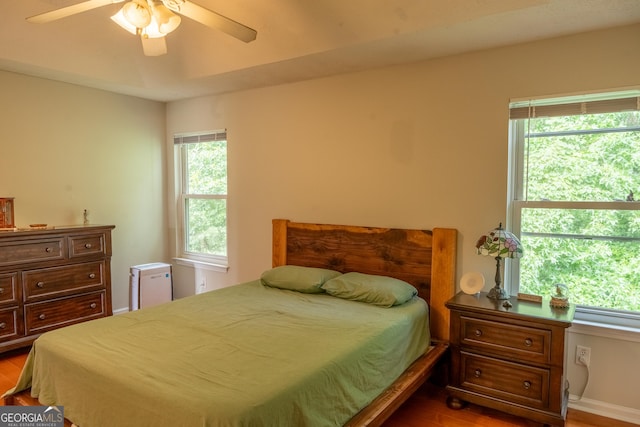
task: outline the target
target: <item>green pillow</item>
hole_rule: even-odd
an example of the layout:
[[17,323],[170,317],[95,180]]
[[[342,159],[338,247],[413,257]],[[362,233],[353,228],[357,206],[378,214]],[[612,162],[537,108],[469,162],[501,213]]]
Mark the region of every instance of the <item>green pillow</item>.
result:
[[350,272],[332,279],[323,284],[322,287],[328,294],[345,299],[364,302],[380,306],[387,307],[404,304],[418,294],[417,289],[408,283],[401,280],[385,276],[371,275],[354,272]]
[[318,268],[289,265],[284,265],[265,271],[261,276],[261,281],[264,285],[281,289],[291,290],[306,293],[320,293],[324,292],[321,286],[328,280],[341,275],[341,273],[333,270]]

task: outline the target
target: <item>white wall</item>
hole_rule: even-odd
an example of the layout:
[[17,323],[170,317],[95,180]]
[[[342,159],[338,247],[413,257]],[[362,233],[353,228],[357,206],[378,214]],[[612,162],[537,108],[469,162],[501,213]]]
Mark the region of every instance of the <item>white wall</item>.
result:
[[[567,374],[571,385],[570,389],[571,393],[570,407],[634,423],[640,423],[640,395],[634,385],[640,379],[640,375],[637,366],[640,356],[640,333],[628,331],[602,328],[581,324],[574,324],[568,331],[567,338]],[[577,345],[585,346],[591,349],[591,363],[589,368],[575,364],[575,350]]]
[[82,211],[88,208],[90,222],[96,224],[113,224],[112,292],[114,310],[128,307],[128,274],[130,265],[168,259],[168,241],[166,234],[165,120],[165,104],[62,83],[0,71],[0,127],[2,134],[0,141],[0,195],[15,197],[16,226],[25,227],[32,223],[46,223],[52,225],[82,224]]
[[[227,274],[205,273],[210,288],[251,280],[270,267],[271,218],[286,218],[297,221],[424,228],[455,227],[460,231],[457,277],[468,271],[483,271],[489,286],[495,269],[493,261],[475,255],[474,244],[478,236],[505,221],[508,153],[507,142],[508,102],[514,98],[616,89],[640,84],[639,25],[455,56],[409,65],[404,65],[279,86],[169,103],[167,107],[167,134],[227,128],[229,145],[229,270]],[[626,408],[640,415],[640,402],[633,388],[640,380],[640,372],[630,360],[623,365],[617,362],[615,347],[620,346],[637,354],[640,343],[615,340],[603,344],[599,338],[581,335],[581,342],[592,346],[592,381],[584,397]],[[630,383],[629,392],[611,397],[596,390],[619,388]],[[569,371],[571,383],[579,384],[585,373],[573,369]],[[169,197],[170,222],[175,212],[175,200]],[[172,154],[169,150],[168,169],[172,174]],[[575,354],[575,343],[570,341],[569,354]],[[173,181],[169,179],[169,194],[173,194]]]

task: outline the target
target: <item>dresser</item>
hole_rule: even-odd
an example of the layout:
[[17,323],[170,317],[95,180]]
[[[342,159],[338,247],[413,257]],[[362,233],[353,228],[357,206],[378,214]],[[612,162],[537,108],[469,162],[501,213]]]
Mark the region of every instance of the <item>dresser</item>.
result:
[[41,333],[72,324],[112,315],[110,262],[111,256],[111,232],[115,226],[82,225],[58,227],[36,230],[0,231],[0,352],[30,345]]
[[512,296],[506,305],[504,300],[494,300],[487,298],[486,293],[471,295],[459,293],[445,304],[451,311],[450,335],[451,353],[451,370],[450,383],[447,387],[449,408],[459,409],[467,402],[493,408],[548,425],[564,426],[568,397],[568,385],[564,377],[564,363],[565,331],[571,324],[575,310],[573,304],[568,308],[552,308],[546,299],[541,303],[521,301]]

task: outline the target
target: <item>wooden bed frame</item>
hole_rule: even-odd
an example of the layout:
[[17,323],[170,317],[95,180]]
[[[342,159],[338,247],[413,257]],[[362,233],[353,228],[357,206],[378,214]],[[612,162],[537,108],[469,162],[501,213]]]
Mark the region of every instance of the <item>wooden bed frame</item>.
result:
[[[328,268],[343,272],[356,271],[364,273],[391,276],[412,284],[418,289],[419,295],[429,303],[432,341],[428,351],[411,365],[402,375],[375,400],[348,422],[345,426],[379,426],[413,393],[431,376],[437,364],[447,352],[449,337],[449,313],[444,303],[454,294],[457,233],[456,229],[435,228],[431,231],[387,228],[302,223],[281,219],[273,219],[272,266],[293,265]],[[5,398],[5,405],[34,406],[42,405],[30,395],[30,389]],[[66,419],[65,426],[73,426]]]
[[389,276],[403,280],[415,286],[420,296],[429,303],[432,341],[429,350],[417,360],[389,387],[381,395],[349,421],[345,426],[379,426],[412,394],[431,376],[437,364],[447,352],[449,339],[449,312],[444,303],[454,295],[457,242],[457,229],[435,228],[431,231],[421,230],[300,223],[282,219],[273,219],[273,266],[298,265],[333,269],[344,273],[352,271]]

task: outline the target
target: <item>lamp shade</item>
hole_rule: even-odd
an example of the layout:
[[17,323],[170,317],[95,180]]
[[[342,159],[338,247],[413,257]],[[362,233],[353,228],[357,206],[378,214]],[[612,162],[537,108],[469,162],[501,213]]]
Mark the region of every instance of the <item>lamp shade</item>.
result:
[[175,30],[179,26],[181,22],[181,18],[166,7],[160,2],[153,2],[153,16],[157,24],[159,32],[165,35]]
[[142,29],[148,26],[151,22],[152,15],[147,5],[135,1],[131,1],[124,4],[124,5],[115,15],[111,16],[111,19],[127,31],[135,35],[140,33]]
[[151,21],[151,13],[147,5],[142,3],[139,3],[135,1],[131,1],[127,3],[122,7],[123,16],[129,23],[137,28],[143,28],[147,26]]
[[110,18],[122,28],[134,35],[136,35],[138,30],[135,26],[130,23],[129,22],[124,16],[122,9],[121,9],[114,15]]
[[501,222],[499,227],[491,231],[486,235],[481,236],[476,243],[477,253],[481,255],[503,258],[519,258],[522,256],[523,252],[522,244],[516,236],[510,232],[503,229]]

